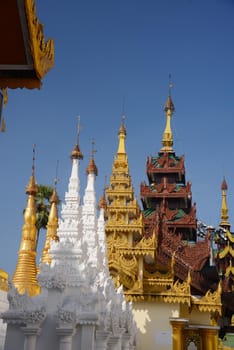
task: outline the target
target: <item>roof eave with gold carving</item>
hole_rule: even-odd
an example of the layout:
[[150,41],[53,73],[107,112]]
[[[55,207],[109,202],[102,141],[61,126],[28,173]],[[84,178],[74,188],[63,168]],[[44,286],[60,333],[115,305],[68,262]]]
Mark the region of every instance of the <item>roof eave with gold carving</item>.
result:
[[37,18],[35,0],[9,0],[2,3],[3,7],[0,14],[0,26],[1,32],[5,32],[8,27],[8,36],[2,36],[1,44],[2,52],[0,59],[0,88],[40,88],[42,83],[42,79],[54,65],[54,41],[51,39],[46,41],[43,31],[43,26]]

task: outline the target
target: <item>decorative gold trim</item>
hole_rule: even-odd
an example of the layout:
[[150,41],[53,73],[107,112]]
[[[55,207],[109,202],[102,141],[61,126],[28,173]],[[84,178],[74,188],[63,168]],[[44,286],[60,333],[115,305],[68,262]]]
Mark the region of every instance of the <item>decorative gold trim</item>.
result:
[[228,244],[219,254],[219,258],[221,259],[228,255],[229,253],[234,259],[234,249],[229,245],[229,241]]
[[221,297],[222,289],[221,284],[220,282],[216,291],[212,292],[209,289],[207,292],[201,299],[198,299],[194,297],[193,298],[192,300],[194,305],[196,305],[201,312],[209,312],[213,313],[218,312],[219,315],[223,314],[222,313],[222,308]]
[[231,243],[234,243],[234,238],[230,232],[231,231],[227,230],[226,235],[226,236]]
[[232,264],[232,262],[230,259],[229,265],[226,269],[225,276],[227,277],[231,275],[231,273],[234,277],[234,268]]
[[191,290],[190,286],[191,280],[190,271],[188,274],[187,280],[181,283],[179,280],[176,281],[168,292],[164,299],[165,302],[172,303],[176,303],[176,302],[185,304],[186,303],[189,307],[191,304]]
[[34,0],[25,0],[25,8],[28,22],[28,26],[29,34],[31,41],[31,47],[35,70],[38,78],[40,79],[43,78],[46,73],[53,67],[54,63],[54,42],[52,38],[47,41],[45,41],[43,30],[43,25],[39,21],[37,17],[36,10],[36,5]]

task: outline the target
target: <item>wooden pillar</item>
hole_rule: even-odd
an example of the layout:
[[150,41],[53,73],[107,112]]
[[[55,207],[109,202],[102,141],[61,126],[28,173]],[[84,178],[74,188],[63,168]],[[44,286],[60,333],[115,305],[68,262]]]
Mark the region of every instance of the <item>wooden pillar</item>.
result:
[[[182,350],[184,349],[183,344],[184,346],[184,328],[188,325],[188,321],[187,319],[177,318],[170,318],[170,322],[172,327],[173,348],[171,349],[176,350]],[[208,350],[208,348],[206,349]]]

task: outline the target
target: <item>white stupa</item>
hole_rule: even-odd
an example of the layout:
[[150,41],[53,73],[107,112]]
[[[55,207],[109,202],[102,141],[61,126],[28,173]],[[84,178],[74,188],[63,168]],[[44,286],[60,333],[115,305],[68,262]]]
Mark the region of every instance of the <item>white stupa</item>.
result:
[[[38,283],[41,288],[41,294],[31,297],[26,293],[20,294],[15,286],[11,282],[8,297],[10,307],[2,316],[7,325],[7,332],[4,350],[44,350],[48,349],[69,350],[132,350],[136,348],[136,329],[131,310],[131,304],[126,302],[121,288],[116,292],[111,278],[109,274],[106,256],[105,239],[105,228],[104,215],[105,201],[103,197],[98,208],[100,208],[99,217],[97,217],[95,186],[95,180],[97,173],[97,168],[95,164],[93,150],[87,170],[87,183],[82,206],[80,198],[79,163],[83,157],[78,145],[78,140],[71,154],[72,164],[72,169],[67,191],[65,195],[65,202],[62,206],[61,217],[57,234],[59,240],[47,239],[47,249],[50,259],[42,259],[39,268]],[[51,222],[56,222],[55,218],[51,215]]]

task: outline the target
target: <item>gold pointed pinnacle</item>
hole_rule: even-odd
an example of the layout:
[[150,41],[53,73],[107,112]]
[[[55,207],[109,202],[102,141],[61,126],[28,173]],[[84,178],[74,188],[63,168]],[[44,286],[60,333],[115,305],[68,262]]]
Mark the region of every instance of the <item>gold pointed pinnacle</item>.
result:
[[120,156],[121,153],[124,156],[126,156],[125,145],[125,139],[127,134],[126,129],[124,124],[125,116],[123,113],[122,118],[121,126],[120,126],[118,134],[119,142],[117,153]]
[[78,115],[78,123],[77,132],[76,143],[71,153],[71,159],[83,159],[83,155],[81,151],[80,152],[79,143],[79,137],[81,128],[80,125],[80,115]]
[[169,89],[168,94],[168,98],[164,106],[164,110],[166,113],[169,109],[171,111],[171,115],[175,110],[174,105],[171,98],[171,90],[174,86],[174,84],[172,82],[171,78],[171,74],[169,74],[169,80],[168,91]]
[[221,215],[221,219],[220,226],[223,227],[229,227],[231,226],[228,220],[229,219],[228,212],[227,201],[226,196],[226,192],[228,188],[225,178],[224,178],[221,185],[222,195]]
[[30,178],[29,182],[26,188],[26,194],[30,194],[35,195],[37,192],[37,187],[35,179],[35,149],[36,145],[34,143],[33,147],[33,151],[32,168],[32,174]]
[[171,118],[174,111],[175,110],[174,105],[171,98],[170,91],[172,84],[173,83],[169,82],[169,94],[166,102],[164,106],[164,110],[166,114],[166,124],[165,129],[163,135],[162,143],[163,147],[161,148],[161,152],[173,152],[173,137],[171,129]]
[[122,119],[121,126],[120,126],[118,134],[124,134],[126,137],[127,131],[126,133],[125,123],[124,123],[126,118],[125,114],[122,114]]
[[23,294],[27,292],[30,296],[34,296],[40,293],[40,287],[37,281],[36,256],[36,245],[37,237],[36,220],[35,197],[37,190],[37,186],[35,182],[34,172],[35,152],[35,145],[33,145],[33,151],[32,174],[25,192],[28,196],[27,205],[24,212],[24,224],[22,230],[22,237],[20,245],[16,267],[13,278],[13,282],[19,293]]

